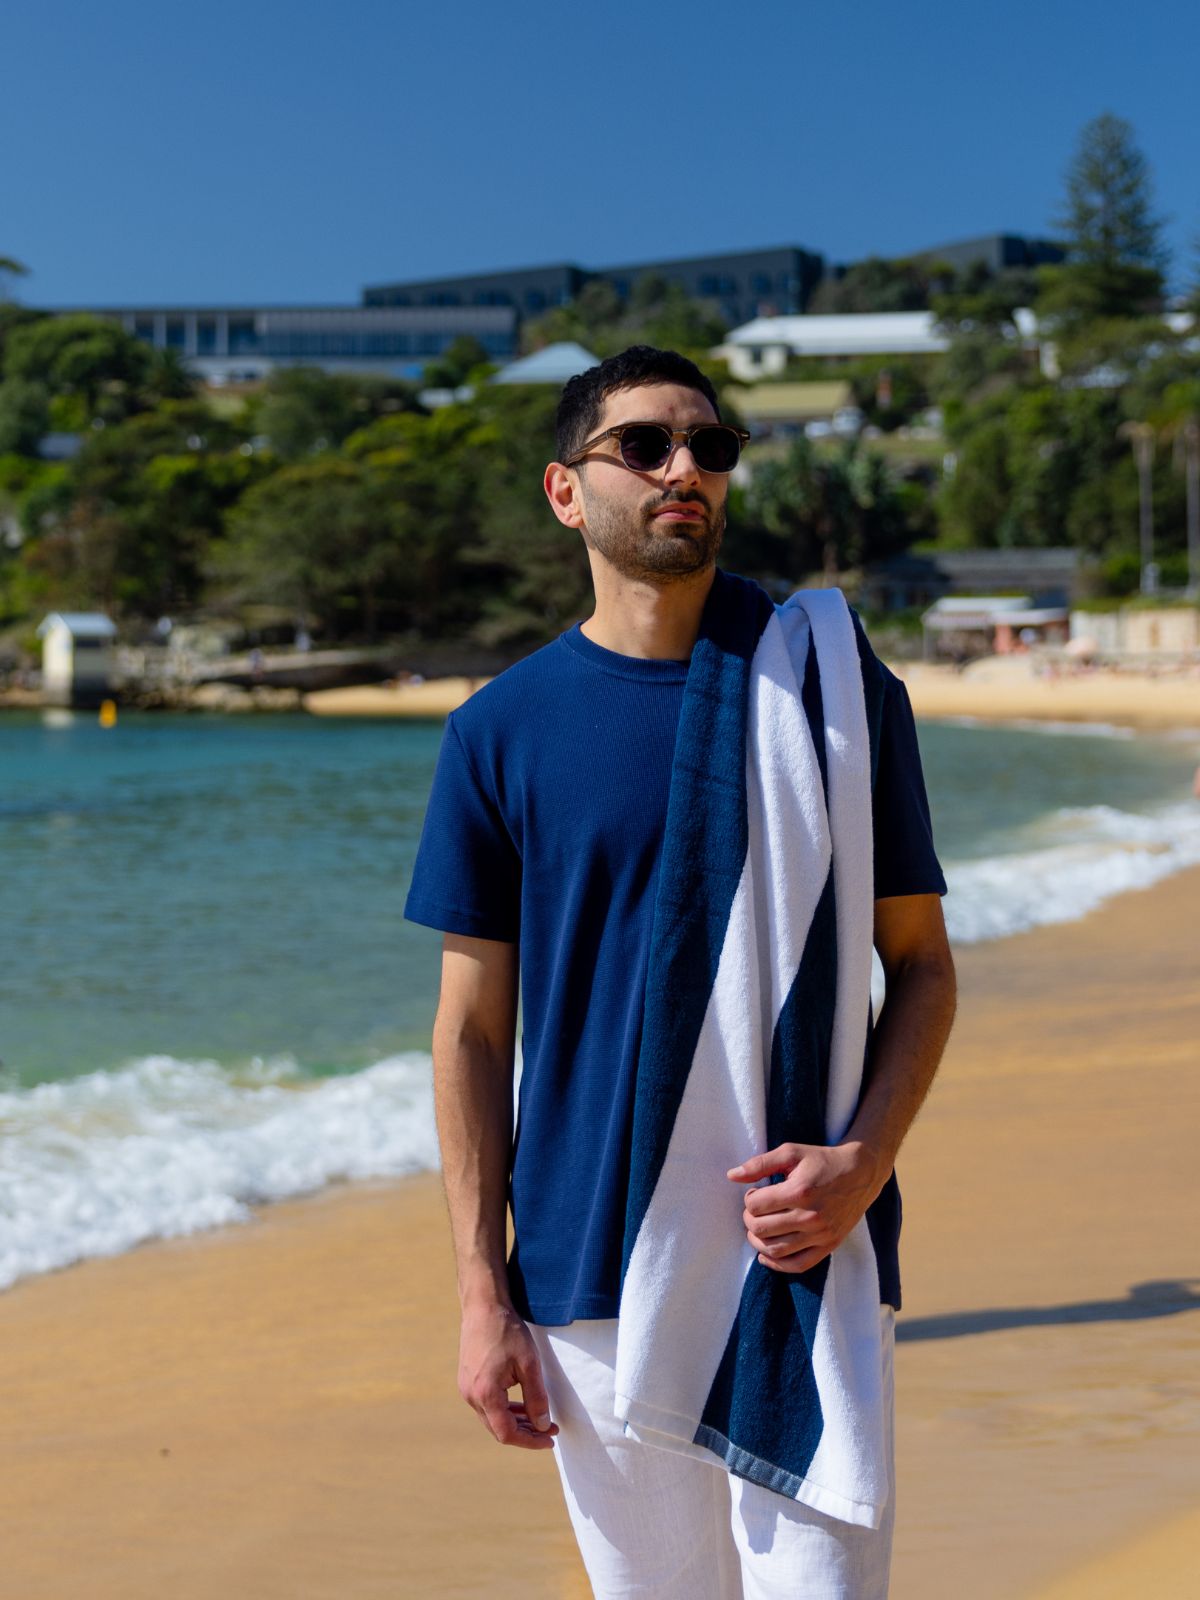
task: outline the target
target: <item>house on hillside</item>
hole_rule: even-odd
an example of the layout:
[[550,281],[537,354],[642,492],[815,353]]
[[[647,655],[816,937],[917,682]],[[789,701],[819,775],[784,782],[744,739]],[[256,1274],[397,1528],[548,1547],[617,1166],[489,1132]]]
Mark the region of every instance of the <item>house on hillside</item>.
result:
[[[792,358],[810,358],[838,364],[875,356],[915,357],[939,355],[949,347],[949,336],[940,329],[933,311],[815,314],[758,317],[732,330],[711,355],[727,360],[730,374],[741,382],[780,375]],[[1020,309],[1015,318],[1022,347],[1037,353],[1037,323],[1031,310]]]
[[811,424],[825,425],[834,432],[836,423],[848,434],[858,433],[865,419],[855,406],[852,386],[847,380],[821,381],[763,383],[732,392],[730,398],[752,434],[757,437],[793,437],[808,430]]

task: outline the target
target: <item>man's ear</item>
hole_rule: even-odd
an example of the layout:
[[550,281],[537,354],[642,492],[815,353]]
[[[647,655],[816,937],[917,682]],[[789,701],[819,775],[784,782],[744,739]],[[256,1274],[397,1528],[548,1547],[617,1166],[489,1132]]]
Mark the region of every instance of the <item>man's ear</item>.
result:
[[585,525],[585,520],[577,473],[557,462],[553,462],[547,467],[544,479],[544,488],[554,513],[560,522],[569,527],[579,529]]

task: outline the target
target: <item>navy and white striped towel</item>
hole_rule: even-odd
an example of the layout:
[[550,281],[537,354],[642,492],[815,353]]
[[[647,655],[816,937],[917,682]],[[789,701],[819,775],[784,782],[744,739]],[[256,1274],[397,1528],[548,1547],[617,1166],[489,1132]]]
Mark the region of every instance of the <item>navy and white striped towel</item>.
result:
[[801,590],[777,607],[757,583],[717,569],[691,658],[677,736],[653,928],[634,1106],[632,1171],[625,1231],[616,1364],[616,1412],[629,1436],[706,1459],[841,1521],[877,1527],[887,1496],[877,1265],[865,1218],[829,1258],[804,1274],[782,1274],[758,1263],[741,1219],[746,1187],[726,1178],[730,1166],[785,1141],[836,1143],[856,1110],[869,1034],[873,898],[871,787],[864,672],[877,665],[839,589]]

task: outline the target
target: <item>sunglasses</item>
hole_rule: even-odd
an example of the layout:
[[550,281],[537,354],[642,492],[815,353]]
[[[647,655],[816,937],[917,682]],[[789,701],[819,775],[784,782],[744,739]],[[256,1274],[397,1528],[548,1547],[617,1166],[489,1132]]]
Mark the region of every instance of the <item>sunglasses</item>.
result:
[[562,464],[567,466],[575,464],[594,446],[612,436],[618,440],[620,458],[629,469],[644,472],[656,470],[668,460],[677,440],[685,443],[701,471],[722,474],[730,473],[738,463],[742,446],[750,437],[749,433],[725,424],[698,424],[683,430],[671,430],[662,424],[650,422],[630,422],[607,430],[586,442]]

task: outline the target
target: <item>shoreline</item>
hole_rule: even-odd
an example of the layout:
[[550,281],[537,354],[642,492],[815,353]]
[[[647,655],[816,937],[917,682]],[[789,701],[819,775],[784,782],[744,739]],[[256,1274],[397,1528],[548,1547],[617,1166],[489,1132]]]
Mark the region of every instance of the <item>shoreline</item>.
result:
[[[916,716],[928,720],[967,718],[999,723],[1025,721],[1127,726],[1143,731],[1200,730],[1200,676],[1174,676],[1144,672],[1097,672],[1039,678],[1006,672],[997,677],[921,663],[888,663],[905,684]],[[444,717],[490,679],[459,678],[429,680],[419,685],[369,685],[312,692],[304,697],[303,710],[315,715],[378,717]]]
[[[1194,1203],[1193,1150],[1200,1110],[1193,1060],[1200,1019],[1194,936],[1200,867],[1115,898],[1083,920],[958,949],[961,1013],[939,1081],[902,1154],[904,1298],[897,1351],[899,1516],[892,1600],[1074,1600],[1107,1592],[1087,1585],[1099,1555],[1156,1564],[1155,1596],[1169,1597],[1200,1501],[1200,1381],[1194,1376],[1200,1290],[1179,1224]],[[454,1379],[457,1311],[445,1215],[437,1174],[344,1185],[254,1209],[253,1220],[23,1280],[0,1295],[5,1431],[0,1454],[10,1509],[6,1591],[27,1600],[72,1592],[86,1570],[90,1600],[205,1600],[222,1591],[270,1600],[435,1594],[582,1600],[587,1595],[551,1460],[498,1448],[458,1398]]]
[[[967,719],[993,723],[1020,721],[1121,726],[1147,732],[1179,730],[1200,732],[1200,674],[1195,670],[1096,670],[1039,677],[1012,670],[1009,658],[991,658],[966,671],[920,662],[888,662],[905,684],[916,716],[924,720]],[[312,716],[442,720],[491,679],[458,675],[402,684],[374,683],[306,692],[293,689],[232,690],[222,685],[203,686],[189,700],[165,708],[202,714],[305,713]],[[34,691],[0,691],[0,710],[54,710]],[[130,705],[128,709],[159,709]],[[95,715],[80,709],[76,715]]]

